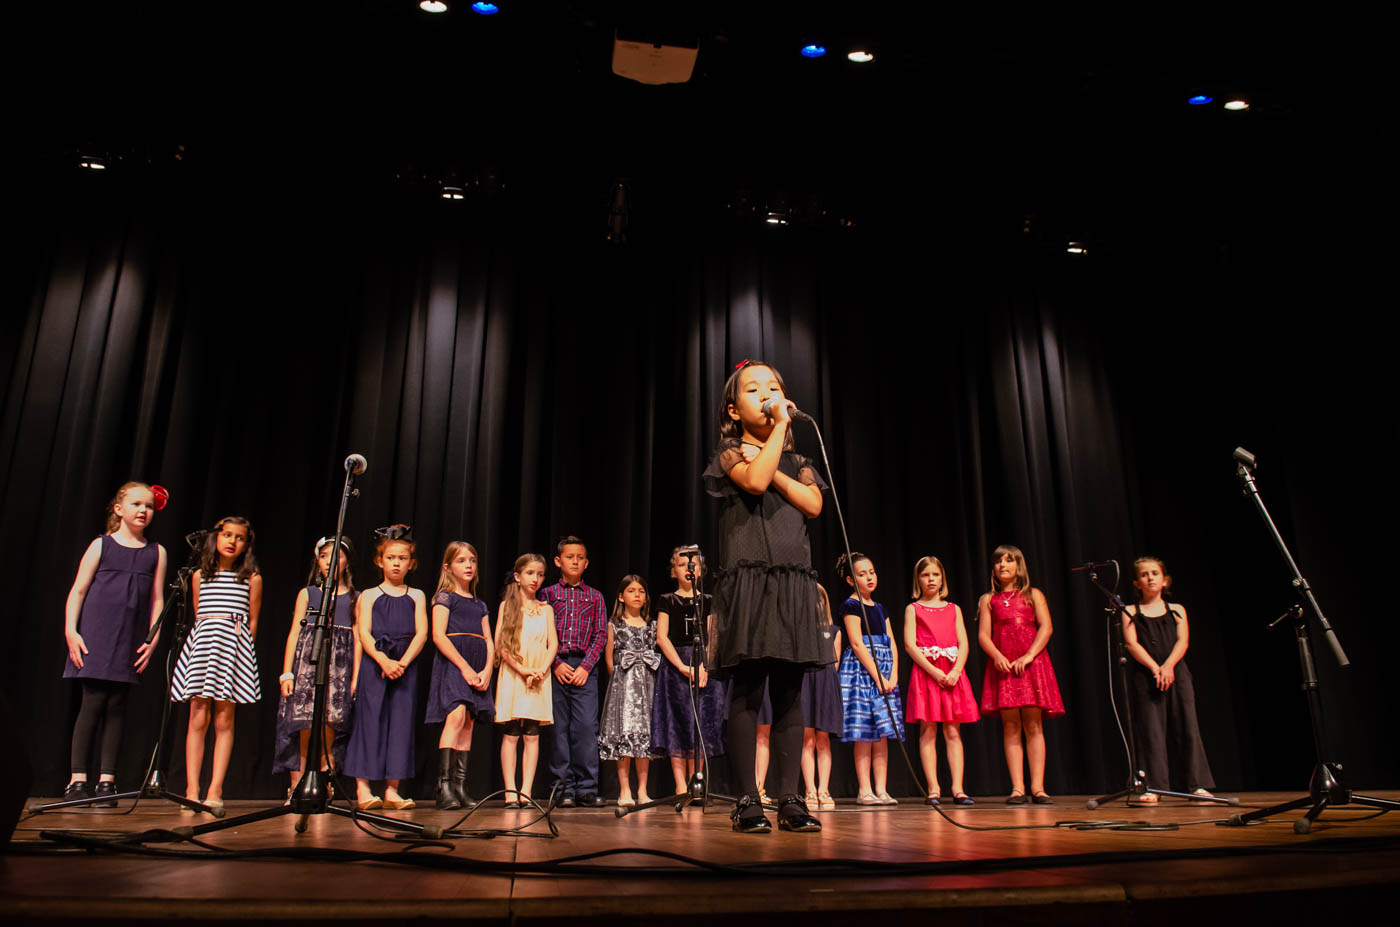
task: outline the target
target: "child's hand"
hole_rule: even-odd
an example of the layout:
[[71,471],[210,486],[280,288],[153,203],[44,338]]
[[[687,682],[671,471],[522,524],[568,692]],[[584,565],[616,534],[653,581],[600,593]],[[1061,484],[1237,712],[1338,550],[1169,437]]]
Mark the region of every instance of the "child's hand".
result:
[[955,668],[943,674],[942,684],[950,688],[954,687],[961,676],[961,669]]
[[459,669],[465,682],[471,687],[478,688],[477,682],[478,678],[477,674],[468,667]]
[[143,673],[148,664],[154,650],[159,640],[159,635],[149,643],[143,642],[138,648],[136,661],[132,664],[138,674]]
[[897,680],[890,678],[884,678],[882,692],[887,693],[897,692],[898,687]]
[[554,665],[554,673],[556,680],[562,684],[572,684],[574,668],[563,662]]
[[705,688],[709,680],[707,670],[703,664],[698,667],[699,678],[698,687],[701,688]]
[[294,679],[288,679],[280,681],[280,692],[283,697],[289,698],[293,695]]
[[580,687],[586,684],[590,673],[587,668],[580,664],[574,671],[570,682],[574,685]]
[[1003,655],[999,654],[993,662],[996,669],[1000,672],[1008,674],[1013,672],[1011,662]]
[[357,688],[357,680],[352,682],[350,689],[350,697],[352,701],[355,699]]
[[1028,657],[1024,655],[1011,663],[1011,672],[1015,675],[1019,676],[1023,673],[1027,666],[1031,661]]
[[1170,688],[1174,681],[1174,668],[1163,666],[1158,669],[1156,675],[1156,679],[1158,687],[1161,691],[1165,691]]
[[77,668],[81,669],[83,665],[82,656],[88,653],[84,640],[75,628],[74,630],[65,630],[65,636],[70,659]]
[[746,462],[752,462],[757,456],[762,448],[746,443],[741,443],[741,451]]

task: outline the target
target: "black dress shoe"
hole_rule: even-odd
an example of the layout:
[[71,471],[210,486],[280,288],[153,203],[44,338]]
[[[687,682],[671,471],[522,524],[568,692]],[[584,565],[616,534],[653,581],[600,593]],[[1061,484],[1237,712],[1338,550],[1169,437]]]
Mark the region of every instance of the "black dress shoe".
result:
[[95,797],[100,798],[107,797],[106,800],[93,803],[93,807],[100,808],[114,808],[118,807],[118,803],[114,797],[117,792],[114,781],[100,781],[97,785],[94,794]]
[[809,814],[805,801],[801,796],[793,794],[784,796],[779,800],[778,817],[778,829],[794,832],[819,832],[822,828],[821,822]]
[[571,808],[575,806],[575,800],[573,796],[567,794],[559,799],[557,806],[561,808]]
[[89,785],[86,781],[77,781],[69,784],[65,789],[63,796],[63,800],[75,800],[91,798],[94,794]]
[[601,805],[602,801],[596,793],[584,793],[578,797],[577,804],[582,807],[596,807]]
[[1008,797],[1005,803],[1009,805],[1023,805],[1027,803],[1027,799],[1024,793],[1015,793]]
[[733,830],[740,833],[759,834],[768,834],[771,830],[771,824],[763,813],[763,806],[756,795],[746,795],[741,797],[731,813],[731,817]]
[[1031,800],[1034,804],[1041,805],[1050,805],[1054,804],[1054,800],[1047,794],[1042,792],[1032,796]]

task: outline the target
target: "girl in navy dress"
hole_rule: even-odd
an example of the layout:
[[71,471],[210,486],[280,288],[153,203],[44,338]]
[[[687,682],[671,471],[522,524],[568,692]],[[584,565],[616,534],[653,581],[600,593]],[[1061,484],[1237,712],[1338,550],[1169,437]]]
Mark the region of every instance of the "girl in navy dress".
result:
[[[211,779],[203,803],[215,809],[223,808],[222,790],[234,742],[234,705],[255,703],[260,697],[254,644],[262,595],[262,582],[253,553],[254,532],[248,520],[234,515],[221,520],[205,538],[200,567],[192,576],[192,601],[196,622],[184,645],[175,670],[171,699],[190,702],[186,747],[186,797],[198,802],[205,740],[212,710],[215,733]],[[192,809],[182,807],[182,813],[193,813]]]
[[765,684],[772,710],[772,742],[778,761],[779,828],[803,832],[820,831],[821,823],[810,815],[798,787],[803,724],[799,699],[804,670],[832,659],[821,633],[821,610],[812,569],[806,521],[822,512],[824,485],[811,461],[795,453],[789,429],[795,405],[787,398],[780,374],[768,364],[744,361],[727,380],[721,399],[721,441],[703,477],[708,494],[721,500],[720,561],[722,571],[715,586],[713,625],[707,661],[711,674],[730,679],[729,746],[732,769],[743,794],[733,813],[734,828],[743,833],[766,833],[772,828],[764,816],[755,776],[756,730]]
[[839,671],[844,712],[842,741],[854,743],[854,757],[859,789],[856,803],[864,805],[893,805],[899,803],[887,792],[888,738],[903,738],[902,711],[898,687],[897,653],[891,642],[890,624],[884,608],[872,598],[879,581],[870,557],[855,552],[848,561],[844,553],[838,560],[836,570],[856,591],[841,607],[848,646],[842,657]]
[[444,724],[439,740],[439,765],[436,802],[438,810],[454,810],[475,805],[465,786],[475,720],[490,722],[494,717],[494,705],[489,689],[494,657],[487,607],[477,596],[477,550],[466,541],[452,541],[445,550],[432,609],[432,635],[437,651],[434,657],[425,722]]
[[804,721],[804,731],[801,763],[808,807],[824,811],[836,810],[835,801],[828,790],[832,762],[830,734],[841,735],[844,725],[843,705],[837,663],[841,654],[841,631],[832,621],[829,600],[824,588],[817,586],[826,622],[821,631],[832,647],[832,663],[809,668],[804,676],[800,698]]
[[[427,641],[428,627],[424,592],[406,586],[406,575],[416,566],[412,528],[403,524],[377,530],[378,539],[375,563],[383,572],[383,582],[360,595],[357,605],[356,627],[363,653],[351,681],[355,699],[355,720],[345,759],[345,772],[357,780],[357,805],[362,809],[408,809],[416,805],[397,791],[401,780],[414,774],[415,695],[418,665],[415,660]],[[373,794],[370,785],[372,780],[386,783],[383,797]]]
[[[298,594],[284,652],[283,672],[279,679],[280,697],[273,771],[290,773],[289,798],[305,770],[313,710],[316,669],[311,660],[316,618],[320,610],[323,584],[330,569],[334,538],[321,538],[313,547],[313,560],[306,585]],[[337,769],[343,764],[346,736],[350,730],[352,698],[349,684],[362,650],[354,629],[354,603],[357,596],[349,561],[354,549],[348,538],[342,538],[337,571],[337,586],[327,641],[330,657],[326,702],[324,747],[335,756]],[[324,753],[318,766],[326,768]]]
[[[688,577],[690,560],[682,554],[692,548],[678,547],[673,550],[670,561],[671,573],[677,584],[675,592],[663,594],[657,601],[656,639],[662,660],[657,676],[651,716],[652,752],[669,757],[676,793],[685,792],[690,777],[695,771],[699,749],[690,697],[691,674],[698,676],[697,706],[701,739],[707,756],[723,753],[724,724],[728,709],[727,694],[722,683],[710,679],[701,655],[693,654],[694,627],[700,605],[708,622],[713,597],[706,593],[701,601]],[[704,559],[695,553],[695,576],[704,576]],[[709,634],[706,628],[701,635],[702,647]]]
[[[68,656],[62,676],[81,680],[82,702],[73,733],[71,749],[71,777],[63,797],[77,799],[116,794],[115,777],[127,691],[145,669],[156,642],[143,643],[150,626],[163,609],[163,587],[166,562],[166,549],[144,538],[154,512],[163,506],[163,497],[143,482],[126,482],[107,506],[106,533],[92,541],[82,558],[65,607],[65,634]],[[88,784],[92,741],[98,729],[102,730],[99,773],[100,779],[94,792]],[[115,799],[99,803],[98,807],[115,807]]]

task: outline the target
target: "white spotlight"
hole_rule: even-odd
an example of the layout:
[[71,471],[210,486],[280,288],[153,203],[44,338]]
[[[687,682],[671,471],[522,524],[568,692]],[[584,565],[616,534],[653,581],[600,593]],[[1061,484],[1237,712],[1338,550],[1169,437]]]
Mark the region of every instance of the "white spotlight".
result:
[[422,0],[419,4],[420,9],[426,12],[435,14],[447,12],[448,8],[447,3],[442,0]]
[[1250,109],[1250,104],[1246,101],[1242,99],[1234,99],[1223,104],[1224,109],[1231,111],[1244,111]]
[[863,50],[855,50],[850,52],[847,56],[850,61],[857,63],[867,63],[873,61],[875,56],[870,52]]

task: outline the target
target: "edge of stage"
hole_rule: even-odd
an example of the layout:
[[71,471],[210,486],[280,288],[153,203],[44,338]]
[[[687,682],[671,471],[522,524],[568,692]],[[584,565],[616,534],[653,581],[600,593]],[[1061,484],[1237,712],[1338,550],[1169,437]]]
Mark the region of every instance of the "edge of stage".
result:
[[[1238,809],[1168,800],[1155,807],[1114,802],[1087,812],[1084,796],[1057,796],[1054,806],[1007,807],[1000,796],[980,799],[974,808],[946,809],[949,818],[972,827],[1058,823],[1054,829],[972,831],[960,828],[912,798],[893,808],[865,808],[843,800],[836,812],[821,813],[821,834],[732,834],[725,805],[676,812],[664,806],[618,820],[612,807],[556,810],[557,837],[462,838],[447,848],[378,840],[337,815],[314,815],[305,834],[293,833],[293,817],[261,821],[205,835],[202,843],[255,856],[227,857],[188,843],[148,842],[140,852],[113,853],[53,848],[40,834],[63,830],[99,836],[166,830],[211,821],[155,799],[144,799],[139,808],[42,814],[21,821],[0,867],[0,916],[9,924],[191,919],[205,923],[334,921],[341,924],[448,918],[478,923],[696,921],[772,924],[791,920],[876,918],[889,923],[940,922],[1163,923],[1193,916],[1298,919],[1313,911],[1339,913],[1338,905],[1394,898],[1400,885],[1400,815],[1376,815],[1358,804],[1328,810],[1304,836],[1291,828],[1297,811],[1248,828],[1216,825]],[[463,827],[514,828],[538,816],[489,802]],[[451,825],[462,813],[420,809],[396,815],[419,823]],[[1168,830],[1078,829],[1068,823],[1111,822],[1177,825]],[[1295,792],[1240,794],[1245,810],[1299,797]],[[431,857],[408,865],[352,857],[360,853]],[[231,815],[268,808],[269,802],[239,801],[227,805]],[[620,853],[574,859],[567,874],[544,864],[609,850]],[[647,851],[699,859],[719,868],[705,868]],[[541,821],[530,832],[549,834]],[[1400,799],[1400,790],[1375,795]]]

